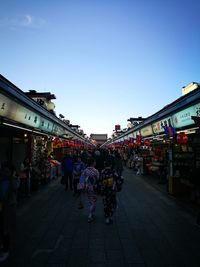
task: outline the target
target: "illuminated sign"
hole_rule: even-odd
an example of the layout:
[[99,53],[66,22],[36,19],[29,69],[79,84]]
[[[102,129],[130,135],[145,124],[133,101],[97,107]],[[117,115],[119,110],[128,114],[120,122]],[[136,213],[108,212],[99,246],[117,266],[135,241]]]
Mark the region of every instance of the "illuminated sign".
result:
[[45,118],[41,117],[39,128],[43,131],[51,133],[53,130],[53,124],[54,126],[53,122],[50,121]]
[[142,137],[144,137],[149,136],[153,134],[152,127],[151,126],[147,126],[143,128],[140,130],[140,132]]
[[1,94],[0,95],[0,116],[4,116],[7,117],[11,108],[12,104],[11,102],[12,102],[10,99],[5,96]]
[[30,126],[35,127],[33,128],[38,128],[40,123],[40,116],[32,111],[31,111],[23,106],[12,100],[2,94],[0,94],[0,116],[3,116],[14,121]]
[[172,118],[173,124],[175,128],[179,128],[187,126],[194,124],[194,120],[191,119],[191,116],[200,116],[200,104],[195,104],[197,105],[192,106],[177,113],[172,116]]
[[164,133],[164,127],[169,126],[174,126],[172,125],[172,121],[171,117],[166,117],[168,118],[165,118],[152,124],[153,132],[153,133],[157,134],[162,133]]
[[[0,93],[0,116],[4,117],[16,122],[32,127],[32,128],[41,130],[44,132],[59,136],[69,135],[69,133],[65,128],[42,116],[38,113],[36,113],[28,108]],[[72,138],[73,134],[71,134]]]
[[18,122],[35,128],[39,128],[40,122],[40,116],[32,111],[18,104],[13,101],[12,108],[12,112],[9,117],[13,120]]
[[200,117],[200,103],[195,105],[194,106],[195,112],[195,116]]
[[135,140],[136,136],[136,132],[133,132],[132,135],[132,136]]

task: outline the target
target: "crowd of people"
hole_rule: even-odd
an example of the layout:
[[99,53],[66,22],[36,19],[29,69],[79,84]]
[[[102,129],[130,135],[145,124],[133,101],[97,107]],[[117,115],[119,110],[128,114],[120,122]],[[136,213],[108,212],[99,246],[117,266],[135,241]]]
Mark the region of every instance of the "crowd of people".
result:
[[9,255],[9,251],[14,245],[13,243],[15,239],[14,237],[16,230],[15,232],[16,224],[16,217],[17,195],[17,189],[18,191],[20,181],[15,168],[13,165],[8,162],[4,162],[1,164],[0,171],[0,248],[1,246],[0,253],[0,262],[4,261]]
[[[96,207],[97,196],[100,194],[103,198],[104,210],[106,222],[109,225],[112,221],[112,217],[117,205],[116,196],[116,192],[121,190],[121,186],[123,182],[122,172],[123,168],[121,157],[119,153],[106,150],[97,150],[91,151],[86,150],[80,151],[79,150],[68,153],[64,156],[60,165],[62,172],[65,190],[73,190],[73,195],[79,197],[79,204],[78,208],[83,208],[83,191],[86,193],[89,204],[88,215],[88,222],[92,222],[94,219],[94,215]],[[25,156],[25,158],[18,168],[18,172],[15,166],[9,162],[0,162],[0,263],[7,259],[11,250],[14,246],[16,229],[16,218],[17,202],[30,197],[33,190],[35,175],[39,176],[44,171],[33,166],[29,158]]]
[[[95,219],[96,204],[98,199],[102,199],[104,215],[106,225],[112,224],[114,215],[118,204],[117,201],[117,193],[121,191],[124,180],[123,175],[124,166],[134,170],[135,174],[138,175],[143,174],[143,166],[144,160],[139,151],[132,151],[132,153],[128,153],[124,150],[98,149],[100,148],[92,150],[69,150],[64,156],[60,164],[60,169],[62,177],[61,181],[66,191],[71,191],[78,200],[78,208],[82,210],[85,206],[84,200],[87,199],[88,204],[87,207],[87,219],[88,223],[92,223]],[[16,223],[16,209],[19,196],[30,197],[32,191],[34,174],[41,174],[43,170],[37,169],[32,165],[28,157],[26,157],[20,166],[18,172],[13,164],[8,162],[0,162],[0,262],[4,261],[9,255],[10,250],[14,247]],[[190,176],[197,180],[198,175],[197,171]],[[200,212],[197,219],[197,223],[200,224]]]
[[36,179],[43,180],[38,176],[42,176],[43,170],[39,168],[36,164],[33,166],[28,156],[26,156],[18,168],[11,162],[5,161],[0,162],[0,263],[7,259],[9,255],[10,251],[14,247],[16,230],[16,219],[17,203],[24,199],[30,197],[34,189]]
[[72,154],[70,153],[66,154],[62,161],[61,166],[63,175],[62,182],[65,186],[65,190],[73,190],[73,195],[79,197],[80,200],[78,208],[83,208],[82,194],[84,193],[87,195],[88,203],[88,217],[87,219],[89,223],[93,222],[95,217],[96,202],[99,194],[102,196],[104,209],[105,223],[107,224],[111,224],[113,220],[113,215],[116,209],[117,205],[117,201],[116,196],[117,192],[121,191],[123,182],[123,178],[122,174],[123,168],[123,161],[121,156],[118,151],[106,150],[101,150],[97,149],[93,151],[84,151],[79,154]]

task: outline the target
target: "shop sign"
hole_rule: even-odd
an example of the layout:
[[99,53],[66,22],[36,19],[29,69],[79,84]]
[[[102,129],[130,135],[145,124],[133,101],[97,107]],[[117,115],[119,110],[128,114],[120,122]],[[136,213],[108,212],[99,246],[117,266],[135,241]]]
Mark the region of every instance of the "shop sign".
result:
[[50,121],[42,117],[41,118],[40,125],[39,127],[42,131],[51,133],[53,130],[53,124],[54,126],[53,122]]
[[52,131],[53,135],[62,136],[66,134],[66,130],[58,125],[57,124],[53,124],[53,128]]
[[27,108],[12,100],[6,96],[2,94],[0,94],[0,116],[10,119],[14,121],[34,128],[39,129],[45,132],[50,133],[54,132],[57,135],[62,135],[64,134],[64,130],[63,128],[58,126],[54,126],[54,123]]
[[191,116],[196,116],[198,112],[199,115],[199,104],[194,106],[193,106],[183,110],[173,115],[172,118],[173,124],[175,128],[180,128],[186,126],[188,126],[194,124],[194,122],[191,118]]
[[152,127],[151,126],[147,126],[145,127],[140,130],[141,136],[143,136],[144,137],[153,135]]
[[13,109],[12,115],[9,117],[13,120],[18,122],[35,128],[39,128],[40,122],[40,116],[37,114],[22,106],[16,103],[15,102]]
[[58,135],[58,126],[59,125],[55,124],[53,126],[52,134],[54,135]]
[[8,117],[8,115],[11,109],[12,103],[12,101],[8,98],[2,94],[0,94],[0,116]]
[[57,133],[59,136],[63,136],[65,133],[65,129],[59,126],[57,128]]
[[131,135],[135,140],[136,136],[136,132],[131,133]]
[[165,127],[170,126],[170,127],[174,125],[172,125],[172,121],[171,117],[166,117],[168,118],[165,118],[152,124],[153,132],[153,133],[157,134],[165,132],[164,131]]
[[38,128],[40,123],[40,116],[32,111],[31,111],[23,106],[5,96],[1,94],[0,95],[0,116],[3,116],[14,121],[36,128]]
[[195,114],[194,116],[200,117],[200,103],[195,105],[194,104]]

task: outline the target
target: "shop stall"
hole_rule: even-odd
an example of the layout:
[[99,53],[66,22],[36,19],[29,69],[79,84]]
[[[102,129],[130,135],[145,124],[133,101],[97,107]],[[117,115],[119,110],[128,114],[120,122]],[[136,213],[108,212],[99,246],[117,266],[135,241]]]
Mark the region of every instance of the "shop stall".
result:
[[[124,133],[112,139],[107,145],[115,146],[115,144],[119,144],[120,140],[124,139],[128,136],[132,135],[134,140],[130,146],[133,146],[135,151],[140,151],[143,159],[143,173],[153,175],[161,179],[165,176],[168,184],[168,189],[169,193],[175,196],[185,196],[194,199],[199,199],[200,177],[199,178],[200,155],[200,139],[199,135],[200,117],[200,87],[199,85],[194,88],[196,89],[180,97],[170,104],[166,105],[163,109],[150,116]],[[146,141],[150,143],[145,144]]]

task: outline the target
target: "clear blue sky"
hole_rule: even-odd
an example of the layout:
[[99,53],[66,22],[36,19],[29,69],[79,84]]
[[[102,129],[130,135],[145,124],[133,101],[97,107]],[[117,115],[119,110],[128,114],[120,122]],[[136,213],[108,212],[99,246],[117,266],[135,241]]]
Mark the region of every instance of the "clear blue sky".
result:
[[95,133],[107,133],[110,137],[115,124],[120,124],[123,128],[127,127],[127,118],[141,116],[146,117],[151,115],[181,96],[182,87],[194,81],[200,83],[200,0],[194,0],[105,0],[36,0],[32,1],[18,0],[1,0],[0,33],[1,38],[0,47],[0,73],[24,91],[32,90],[43,91],[49,91],[55,94],[57,98],[55,102],[57,115],[61,113],[74,124],[79,124],[86,134]]

